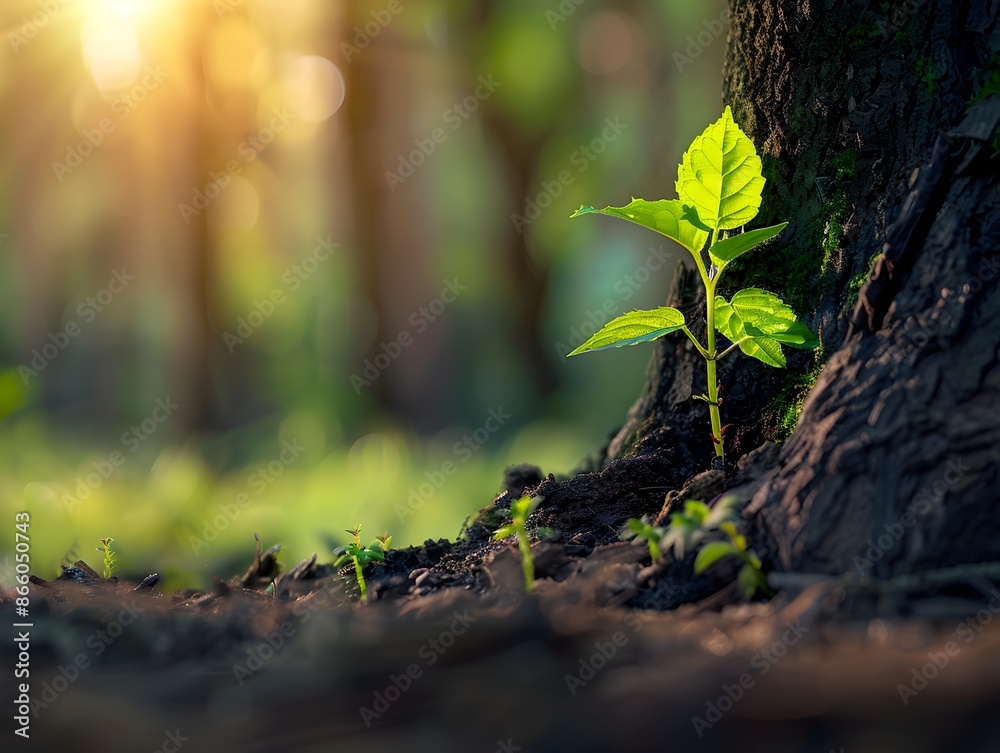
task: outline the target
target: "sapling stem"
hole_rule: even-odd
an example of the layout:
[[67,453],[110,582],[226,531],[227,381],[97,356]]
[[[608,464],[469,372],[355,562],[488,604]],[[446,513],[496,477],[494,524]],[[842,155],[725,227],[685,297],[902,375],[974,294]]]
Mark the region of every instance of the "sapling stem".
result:
[[356,575],[356,576],[360,591],[360,602],[367,602],[367,588],[365,579],[363,573],[363,569],[358,557],[354,556],[353,559]]
[[[721,418],[718,403],[718,386],[716,370],[717,352],[716,347],[715,306],[715,287],[718,275],[713,278],[708,277],[703,264],[699,266],[706,291],[707,344],[706,369],[708,386],[709,408],[714,450],[719,465],[724,469],[724,449],[721,425]],[[717,238],[718,230],[713,230],[711,237],[711,246],[715,245]]]
[[522,566],[526,591],[530,592],[535,578],[535,574],[529,539],[526,531],[522,528],[517,534],[518,547],[522,557]]

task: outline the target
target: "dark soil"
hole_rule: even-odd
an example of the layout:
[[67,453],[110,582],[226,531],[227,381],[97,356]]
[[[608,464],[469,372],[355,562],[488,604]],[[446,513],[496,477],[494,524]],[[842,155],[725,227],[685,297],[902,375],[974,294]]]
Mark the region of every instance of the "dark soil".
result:
[[[692,576],[691,560],[653,566],[646,548],[617,540],[626,518],[647,514],[661,517],[690,494],[711,500],[743,478],[710,471],[683,486],[668,457],[655,454],[613,462],[602,471],[557,481],[526,465],[507,472],[504,492],[466,527],[461,538],[393,551],[369,572],[369,603],[359,604],[353,575],[309,559],[279,574],[276,549],[256,552],[245,575],[204,592],[158,593],[154,585],[105,581],[82,564],[51,583],[35,579],[31,588],[31,749],[142,751],[183,751],[567,751],[731,749],[779,751],[1000,750],[1000,632],[992,622],[1000,611],[999,570],[945,571],[889,581],[772,572],[777,595],[767,602],[745,603],[732,584],[734,570],[721,566],[704,576]],[[490,538],[511,501],[526,491],[543,497],[530,523],[552,529],[533,548],[538,580],[531,596],[525,596],[517,548]],[[6,668],[15,666],[18,656],[9,640],[0,652]]]

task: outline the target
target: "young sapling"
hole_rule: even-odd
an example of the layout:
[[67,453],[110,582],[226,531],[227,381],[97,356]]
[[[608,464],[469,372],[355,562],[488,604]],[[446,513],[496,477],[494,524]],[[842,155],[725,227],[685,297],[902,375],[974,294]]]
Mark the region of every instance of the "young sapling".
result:
[[[793,310],[772,293],[751,287],[737,292],[728,300],[715,293],[723,272],[734,259],[781,233],[787,223],[735,234],[759,213],[765,179],[762,174],[762,164],[752,142],[736,124],[727,105],[722,117],[694,140],[680,163],[676,188],[679,199],[652,201],[633,199],[626,207],[600,209],[583,206],[572,217],[593,213],[624,219],[661,233],[684,247],[692,256],[705,291],[706,342],[702,343],[693,335],[682,311],[668,307],[631,312],[612,320],[568,356],[651,341],[673,332],[684,332],[706,363],[707,393],[693,396],[708,405],[716,468],[725,469],[724,438],[725,428],[721,423],[719,386],[716,370],[717,362],[736,349],[771,366],[782,368],[787,365],[781,344],[810,351],[820,344],[815,334],[797,320]],[[729,342],[724,348],[717,341],[718,333]]]
[[511,503],[510,511],[511,515],[511,522],[497,529],[493,536],[494,540],[499,541],[512,535],[516,536],[517,542],[522,558],[522,567],[524,576],[526,592],[530,592],[535,579],[534,568],[526,522],[537,503],[528,496],[523,496],[518,500]]
[[385,552],[389,550],[392,537],[386,532],[383,536],[379,536],[368,545],[362,547],[360,538],[361,526],[360,524],[354,529],[345,531],[353,536],[354,541],[333,551],[337,558],[334,562],[334,567],[340,567],[348,562],[353,562],[356,579],[359,587],[361,602],[367,601],[367,586],[363,571],[365,567],[374,562],[384,562]]

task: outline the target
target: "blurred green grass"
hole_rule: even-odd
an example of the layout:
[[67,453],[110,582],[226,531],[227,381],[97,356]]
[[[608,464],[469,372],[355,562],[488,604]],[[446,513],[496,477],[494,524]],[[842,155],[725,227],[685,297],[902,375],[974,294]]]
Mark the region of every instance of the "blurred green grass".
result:
[[[426,442],[391,426],[364,436],[351,445],[327,445],[318,426],[298,415],[285,421],[269,442],[261,439],[255,458],[228,472],[213,473],[195,447],[171,446],[158,451],[123,453],[124,459],[104,480],[96,468],[109,469],[108,458],[122,446],[97,447],[53,439],[38,421],[23,420],[0,434],[0,517],[13,523],[16,511],[30,512],[31,572],[47,580],[58,576],[61,566],[80,558],[99,569],[100,554],[95,550],[101,537],[113,536],[122,578],[137,578],[159,571],[163,590],[205,587],[213,576],[225,579],[241,574],[253,558],[255,531],[266,546],[282,543],[281,561],[287,568],[316,551],[321,562],[332,561],[331,544],[346,543],[346,530],[360,522],[371,537],[388,529],[397,548],[433,538],[455,539],[466,516],[489,504],[500,489],[504,467],[529,460],[546,472],[567,473],[595,446],[574,425],[536,422],[506,436],[500,431],[475,451],[455,453],[456,431]],[[283,441],[292,441],[292,431],[304,451],[284,466],[280,460]],[[441,484],[422,503],[406,506],[414,491],[434,488],[433,479]],[[0,583],[13,585],[10,567],[1,567]],[[450,461],[456,470],[449,475],[440,470]]]

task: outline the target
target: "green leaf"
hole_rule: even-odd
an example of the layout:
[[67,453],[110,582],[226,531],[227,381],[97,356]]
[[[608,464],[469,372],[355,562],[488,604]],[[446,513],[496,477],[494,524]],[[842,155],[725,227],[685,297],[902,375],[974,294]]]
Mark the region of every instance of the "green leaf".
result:
[[508,524],[498,529],[494,532],[493,539],[497,541],[504,539],[516,533],[516,527],[512,524]]
[[684,315],[679,311],[668,307],[662,307],[649,311],[634,311],[618,317],[607,324],[584,343],[567,355],[569,356],[614,347],[621,347],[651,341],[670,333],[682,329],[685,325]]
[[807,327],[796,321],[794,312],[775,295],[763,290],[752,288],[737,292],[729,303],[722,297],[716,297],[715,327],[718,331],[730,340],[738,343],[744,353],[772,366],[784,368],[786,364],[779,342],[797,348],[811,350],[818,346],[819,341]]
[[691,520],[699,524],[703,523],[709,518],[710,512],[710,508],[703,502],[696,500],[686,500],[684,507],[684,515]]
[[761,194],[765,181],[761,171],[761,161],[752,142],[734,121],[728,105],[721,118],[707,127],[703,133],[694,139],[680,165],[676,187],[681,203],[693,204],[702,223],[714,229],[730,229],[742,226],[755,217],[761,204]]
[[636,518],[632,518],[627,521],[627,528],[636,534],[640,534],[644,532],[648,524],[645,523],[641,520]]
[[766,581],[760,570],[746,563],[740,570],[737,577],[737,582],[740,588],[747,597],[753,597],[758,590],[766,586]]
[[717,541],[706,544],[699,552],[694,563],[694,571],[697,575],[701,573],[710,566],[724,557],[738,554],[734,547],[728,542],[721,542]]
[[710,257],[715,265],[721,268],[747,251],[772,238],[782,231],[789,224],[785,222],[774,226],[748,231],[717,242],[709,250]]
[[710,513],[705,521],[706,528],[718,528],[723,523],[727,521],[737,520],[739,516],[738,510],[740,502],[737,496],[731,494],[725,496],[712,507]]
[[706,230],[698,228],[685,218],[685,206],[678,200],[666,200],[650,201],[634,198],[627,206],[619,208],[609,207],[599,210],[584,205],[570,217],[577,217],[585,214],[594,213],[624,219],[653,230],[677,242],[694,255],[700,254],[708,240],[709,234]]

